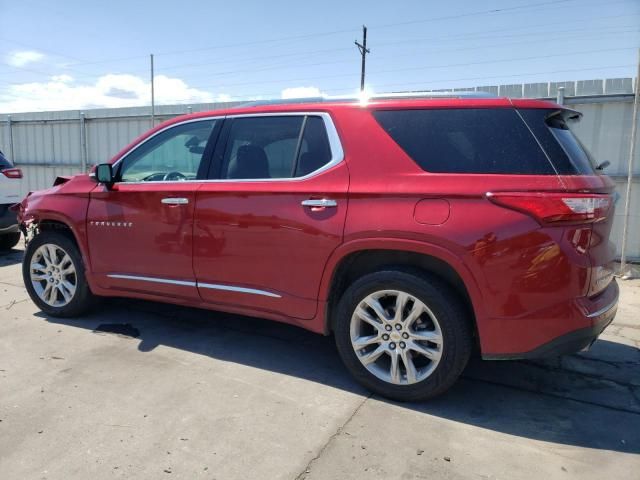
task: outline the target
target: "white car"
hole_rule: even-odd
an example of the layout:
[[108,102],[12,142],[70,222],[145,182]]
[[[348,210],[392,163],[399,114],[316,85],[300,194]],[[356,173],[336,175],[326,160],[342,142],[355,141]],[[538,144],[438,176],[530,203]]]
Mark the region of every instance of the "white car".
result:
[[22,179],[22,172],[19,168],[15,168],[11,162],[0,152],[0,251],[5,251],[14,247],[20,241],[20,232],[16,217],[16,212],[9,208],[20,202],[20,190]]

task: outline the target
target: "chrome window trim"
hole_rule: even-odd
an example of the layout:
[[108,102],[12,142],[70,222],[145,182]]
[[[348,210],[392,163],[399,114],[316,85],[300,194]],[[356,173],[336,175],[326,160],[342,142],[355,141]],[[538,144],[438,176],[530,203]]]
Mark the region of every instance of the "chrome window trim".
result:
[[331,160],[320,168],[304,176],[298,177],[270,178],[244,179],[201,179],[164,181],[115,182],[119,185],[164,184],[168,185],[190,183],[196,182],[203,183],[226,183],[233,182],[237,183],[268,182],[282,182],[303,181],[313,177],[341,163],[344,159],[344,151],[336,128],[332,118],[328,112],[290,111],[285,112],[245,113],[236,115],[232,114],[221,116],[203,117],[173,124],[155,133],[128,151],[119,159],[113,165],[113,169],[130,154],[157,135],[171,128],[188,123],[199,121],[240,118],[246,118],[270,116],[314,116],[322,118],[325,126],[331,152]]
[[[125,152],[117,161],[113,163],[112,168],[115,170],[122,161],[139,148],[158,135],[175,127],[196,122],[214,120],[219,120],[227,117],[223,115],[219,116],[202,117],[186,120],[169,125],[159,130]],[[165,183],[176,183],[174,182],[154,181],[152,182],[115,182],[118,183],[126,184]],[[196,180],[187,180],[191,182]]]
[[122,274],[107,274],[107,277],[111,278],[159,283],[167,284],[211,289],[266,296],[274,298],[282,298],[281,295],[271,292],[263,290],[251,288],[220,284],[214,284],[177,280],[143,276]]

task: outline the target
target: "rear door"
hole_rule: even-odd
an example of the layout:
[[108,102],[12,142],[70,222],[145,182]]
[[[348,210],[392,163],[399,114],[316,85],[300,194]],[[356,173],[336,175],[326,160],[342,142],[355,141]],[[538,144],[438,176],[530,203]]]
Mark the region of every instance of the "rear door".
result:
[[110,188],[100,185],[92,191],[87,218],[87,228],[92,269],[101,287],[199,300],[192,267],[195,193],[206,171],[207,156],[213,147],[220,120],[211,119],[187,122],[173,126],[149,138],[124,157],[115,167],[117,182]]
[[246,311],[269,311],[300,319],[310,319],[315,315],[320,280],[329,255],[342,242],[347,203],[348,174],[340,142],[330,117],[325,113],[298,113],[294,114],[269,114],[227,117],[214,158],[210,181],[204,183],[197,193],[194,236],[194,268],[201,297],[204,301]]

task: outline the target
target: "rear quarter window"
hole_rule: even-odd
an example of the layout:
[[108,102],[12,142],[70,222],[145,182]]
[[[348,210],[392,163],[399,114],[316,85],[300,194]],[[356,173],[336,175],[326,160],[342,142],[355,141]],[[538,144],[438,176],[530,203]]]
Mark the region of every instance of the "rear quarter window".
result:
[[552,166],[531,132],[515,110],[510,108],[500,109],[442,109],[408,110],[382,110],[373,112],[374,116],[381,126],[402,149],[425,171],[437,173],[534,174],[556,174]]

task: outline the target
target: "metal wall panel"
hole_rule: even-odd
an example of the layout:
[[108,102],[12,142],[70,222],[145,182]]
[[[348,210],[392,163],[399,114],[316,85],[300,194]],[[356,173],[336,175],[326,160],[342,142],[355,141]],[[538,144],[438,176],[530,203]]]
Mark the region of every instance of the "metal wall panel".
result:
[[[608,160],[612,163],[605,171],[616,180],[618,192],[623,199],[626,191],[626,177],[633,107],[631,94],[621,99],[619,94],[633,92],[632,79],[618,79],[502,85],[476,87],[475,91],[485,91],[510,97],[556,95],[559,86],[565,87],[566,98],[577,95],[613,94],[609,99],[605,96],[587,98],[579,103],[573,97],[570,107],[584,113],[583,118],[573,129],[598,161]],[[57,175],[69,175],[80,172],[82,157],[80,111],[24,113],[12,114],[13,161],[24,170],[23,193],[49,187]],[[137,137],[150,128],[149,107],[88,110],[86,113],[85,129],[86,133],[87,166],[106,161]],[[635,178],[633,186],[629,232],[629,257],[640,259],[640,178]],[[233,107],[240,102],[187,105],[169,105],[155,107],[158,123],[179,114]],[[0,115],[0,149],[10,157],[10,141],[6,115]],[[621,243],[623,204],[618,202],[612,238],[619,250]],[[640,176],[640,149],[638,149],[633,173]]]
[[[581,120],[572,128],[583,143],[593,155],[598,162],[607,160],[611,162],[610,166],[606,168],[606,173],[610,175],[626,175],[628,168],[629,152],[631,132],[631,123],[633,112],[633,103],[629,102],[596,103],[586,104],[572,104],[571,108],[583,113]],[[634,163],[634,174],[640,174],[640,149],[636,149],[636,157]]]
[[[627,244],[627,259],[640,261],[640,178],[635,178],[632,186],[630,204],[630,211]],[[616,206],[613,229],[612,231],[611,240],[615,243],[617,254],[620,255],[621,250],[624,215],[624,200],[626,192],[626,178],[615,178],[616,186],[616,190],[620,196]]]

